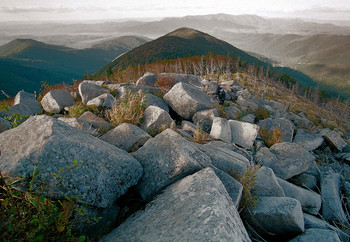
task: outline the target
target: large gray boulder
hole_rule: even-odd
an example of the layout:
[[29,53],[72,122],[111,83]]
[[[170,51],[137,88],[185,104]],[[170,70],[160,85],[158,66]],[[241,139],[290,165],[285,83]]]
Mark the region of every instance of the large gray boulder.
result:
[[298,129],[294,138],[293,142],[299,144],[301,144],[305,150],[310,151],[311,151],[318,148],[323,142],[324,140],[322,136],[314,132],[311,132],[304,129]]
[[130,217],[116,229],[101,239],[102,242],[107,241],[238,241],[251,241],[241,220],[236,208],[233,204],[222,183],[211,168],[207,168],[198,172],[179,181],[168,188],[143,210]]
[[286,197],[260,197],[255,208],[249,208],[249,211],[244,213],[244,218],[247,223],[254,228],[255,231],[261,235],[272,234],[278,236],[282,236],[287,235],[289,236],[294,234],[297,235],[304,232],[304,222],[302,209],[300,204],[298,200],[292,198]]
[[67,106],[69,107],[75,105],[75,102],[73,98],[67,90],[53,90],[49,92],[42,98],[41,104],[44,110],[49,113],[59,113]]
[[203,110],[195,113],[192,119],[193,123],[197,126],[199,125],[202,129],[204,131],[209,133],[211,129],[213,121],[213,120],[215,117],[219,117],[219,113],[218,113],[217,109],[206,109],[208,110]]
[[253,190],[254,194],[259,196],[278,197],[285,197],[285,194],[282,188],[278,182],[276,177],[272,169],[264,166],[261,167],[261,168],[257,170],[256,175],[256,183],[254,186]]
[[321,229],[306,229],[304,233],[290,240],[290,242],[340,242],[340,240],[336,232],[332,231],[333,230]]
[[126,123],[122,123],[115,128],[109,131],[101,137],[101,139],[126,151],[134,151],[143,146],[145,142],[151,138],[152,138],[149,134],[140,128],[132,124]]
[[20,114],[21,116],[25,116],[29,117],[29,116],[41,113],[43,111],[40,106],[39,102],[38,102],[33,94],[22,91],[19,91],[15,97],[14,104],[14,105],[10,107],[8,111],[4,110],[0,112],[0,117],[10,116],[14,114]]
[[320,133],[323,137],[332,147],[341,152],[342,150],[347,144],[338,132],[333,130],[333,131],[329,129],[322,129],[320,132]]
[[222,140],[222,141],[231,142],[232,138],[231,131],[231,127],[228,121],[228,120],[219,117],[215,117],[213,120],[213,121],[210,133],[210,137],[213,139]]
[[330,167],[326,167],[321,170],[321,194],[323,201],[322,212],[322,216],[327,220],[335,221],[341,223],[348,224],[348,222],[344,210],[343,211],[340,195],[341,178],[340,174],[336,173]]
[[297,186],[284,180],[279,178],[277,178],[279,184],[283,189],[286,196],[289,197],[297,199],[300,203],[302,207],[303,211],[312,214],[317,215],[321,208],[322,201],[321,200],[321,196],[318,194],[312,191],[307,190]]
[[[0,135],[0,145],[2,150],[0,160],[0,169],[5,177],[12,178],[24,177],[17,186],[28,185],[30,181],[34,181],[33,191],[46,194],[53,197],[61,198],[69,196],[79,198],[81,203],[101,207],[110,207],[115,200],[126,192],[129,187],[136,185],[142,174],[142,167],[139,162],[126,152],[99,139],[78,130],[58,120],[44,115],[32,117],[17,128],[5,132]],[[32,178],[34,170],[38,172],[36,178]],[[45,186],[43,191],[40,187]]]
[[313,175],[309,174],[305,172],[306,173],[299,174],[301,175],[294,176],[291,180],[292,183],[298,186],[305,188],[309,190],[317,191],[318,182],[316,177]]
[[136,85],[141,85],[154,86],[155,83],[157,79],[157,76],[155,74],[148,72],[147,72],[141,77],[140,77],[136,83]]
[[3,131],[9,130],[12,126],[12,124],[7,120],[1,117],[0,118],[0,133],[5,132]]
[[143,175],[137,186],[137,189],[143,199],[148,200],[158,193],[167,186],[182,178],[210,165],[211,161],[209,157],[195,147],[188,141],[171,129],[167,129],[152,139],[145,143],[145,145],[135,152],[133,155],[142,165],[144,169]]
[[337,227],[333,226],[325,221],[324,219],[320,219],[312,215],[311,215],[304,213],[304,217],[305,229],[315,228],[320,229],[332,230],[332,231],[336,232],[339,237],[343,241],[349,241],[350,237],[350,235],[349,235],[345,233]]
[[279,128],[283,135],[281,139],[282,142],[292,142],[293,138],[294,130],[294,126],[292,122],[287,119],[281,118],[276,119],[270,118],[266,118],[268,119],[260,120],[258,124],[260,128],[265,128],[269,131],[267,132],[272,132],[274,128]]
[[235,120],[229,120],[229,122],[231,129],[232,143],[238,144],[239,145],[247,149],[251,149],[257,136],[259,132],[259,126],[258,126],[254,124],[243,122]]
[[89,111],[88,111],[84,113],[78,119],[86,122],[96,129],[103,133],[108,131],[113,128],[112,124],[109,123],[103,119],[97,116],[93,113]]
[[258,104],[251,99],[245,98],[244,97],[240,95],[237,99],[236,103],[238,104],[241,110],[250,110],[254,111],[259,108]]
[[169,108],[168,104],[163,101],[164,100],[154,95],[149,93],[145,93],[144,96],[144,100],[146,104],[147,107],[152,106],[156,106],[163,109],[164,110],[169,113]]
[[265,148],[260,149],[256,155],[255,158],[258,163],[265,166],[272,168],[275,174],[279,177],[283,179],[288,179],[296,175],[298,175],[308,170],[315,158],[315,157],[299,145],[294,143],[282,142],[284,143],[278,143],[274,145],[269,149]]
[[83,82],[81,84],[80,82],[78,89],[79,89],[79,93],[82,99],[82,103],[85,104],[87,104],[87,102],[105,93],[109,93],[110,91],[109,89],[102,87],[93,83]]
[[170,128],[171,125],[173,121],[169,113],[162,109],[156,106],[149,106],[149,107],[145,109],[144,114],[143,120],[140,126],[143,130],[150,130],[155,131],[160,130],[164,128]]
[[194,114],[199,111],[203,110],[208,109],[215,104],[206,93],[191,85],[181,82],[172,87],[172,88],[163,98],[175,112],[187,120],[191,120]]
[[115,99],[110,93],[104,93],[99,96],[92,99],[87,102],[87,105],[95,105],[97,107],[105,107],[112,108],[116,100]]

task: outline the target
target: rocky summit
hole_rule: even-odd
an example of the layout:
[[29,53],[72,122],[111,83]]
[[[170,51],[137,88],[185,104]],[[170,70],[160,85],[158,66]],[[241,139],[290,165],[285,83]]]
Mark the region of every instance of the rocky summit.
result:
[[[0,168],[2,181],[23,192],[39,194],[51,199],[65,199],[69,197],[78,206],[88,206],[85,212],[70,215],[79,223],[74,230],[101,241],[320,241],[349,241],[350,181],[350,158],[349,134],[340,127],[321,125],[305,113],[289,109],[290,103],[283,99],[273,100],[255,94],[252,90],[233,80],[223,81],[202,80],[199,76],[173,73],[169,74],[157,74],[147,73],[134,84],[114,84],[107,81],[82,81],[74,93],[63,90],[51,90],[39,101],[30,93],[21,92],[17,95],[14,105],[0,113]],[[15,113],[29,116],[23,123],[15,123],[8,118]],[[85,219],[89,214],[101,218],[91,222]],[[153,86],[160,79],[166,88]]]

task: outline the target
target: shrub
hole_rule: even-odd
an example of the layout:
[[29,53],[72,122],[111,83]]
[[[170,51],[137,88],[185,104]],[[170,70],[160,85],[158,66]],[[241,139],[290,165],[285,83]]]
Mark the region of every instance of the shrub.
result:
[[14,98],[10,98],[12,99],[8,99],[0,101],[0,111],[4,110],[7,111],[10,109],[8,108],[14,104]]
[[278,143],[282,142],[283,133],[281,131],[278,127],[275,127],[271,130],[269,130],[264,126],[260,128],[260,135],[267,147],[270,147],[275,144]]
[[116,126],[122,123],[130,123],[135,125],[139,125],[142,121],[146,107],[143,96],[143,92],[141,91],[135,93],[129,90],[126,93],[125,97],[118,100],[111,110],[107,111],[106,116],[109,121]]
[[259,108],[255,110],[254,113],[255,116],[257,121],[265,119],[270,117],[270,112],[267,110],[263,108]]
[[191,141],[194,142],[201,144],[207,143],[206,142],[208,138],[208,134],[202,130],[201,126],[199,125],[197,125],[196,129],[193,135],[193,137]]
[[75,105],[69,108],[69,113],[65,115],[68,117],[74,118],[78,118],[84,113],[87,111],[91,111],[93,113],[98,116],[103,116],[103,108],[99,108],[94,105],[86,105],[82,103],[78,103],[80,104],[75,104]]

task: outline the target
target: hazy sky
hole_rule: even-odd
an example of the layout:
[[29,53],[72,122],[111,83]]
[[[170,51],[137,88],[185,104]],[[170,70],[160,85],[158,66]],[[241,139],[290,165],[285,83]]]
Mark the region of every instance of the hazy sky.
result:
[[86,20],[134,18],[150,18],[174,16],[197,15],[221,13],[234,14],[256,14],[264,16],[277,17],[293,17],[312,18],[336,20],[350,20],[350,0],[238,0],[164,0],[0,0],[0,21],[8,21],[65,20]]

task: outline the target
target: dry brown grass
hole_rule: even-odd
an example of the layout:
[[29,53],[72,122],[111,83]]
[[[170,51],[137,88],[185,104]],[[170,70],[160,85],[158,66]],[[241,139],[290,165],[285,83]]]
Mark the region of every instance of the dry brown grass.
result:
[[112,109],[106,112],[106,117],[113,125],[117,126],[122,123],[130,123],[135,125],[139,125],[142,121],[146,107],[143,96],[144,96],[143,92],[141,91],[134,93],[132,91],[128,91],[124,98],[119,99]]
[[260,135],[262,139],[265,143],[267,147],[270,147],[277,143],[281,143],[282,141],[283,134],[279,128],[277,127],[275,127],[271,130],[269,130],[264,126],[260,128]]
[[197,125],[196,129],[193,135],[193,137],[191,141],[194,142],[201,144],[205,144],[208,139],[208,134],[202,130],[201,126],[199,125]]

